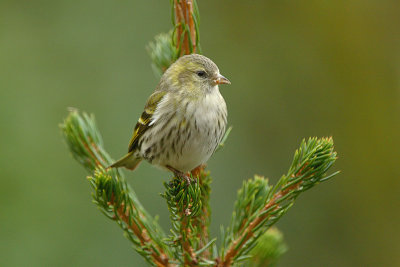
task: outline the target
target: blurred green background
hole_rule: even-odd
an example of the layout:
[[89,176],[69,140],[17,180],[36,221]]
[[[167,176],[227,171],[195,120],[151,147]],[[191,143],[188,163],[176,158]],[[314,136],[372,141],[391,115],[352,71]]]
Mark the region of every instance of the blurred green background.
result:
[[[333,135],[339,157],[334,169],[343,171],[340,175],[302,195],[288,214],[277,225],[284,233],[289,250],[281,260],[280,266],[400,266],[400,179],[400,1],[351,0],[343,1],[224,1],[199,0],[201,20],[201,42],[204,54],[213,59],[233,84],[220,88],[229,108],[229,123],[235,127],[225,149],[215,155],[208,164],[214,178],[212,189],[212,234],[217,235],[220,224],[228,224],[236,193],[243,180],[257,174],[268,176],[273,183],[287,171],[294,151],[303,137]],[[108,151],[115,159],[124,154],[133,128],[148,96],[157,84],[144,46],[157,34],[171,29],[169,1],[93,1],[1,0],[0,5],[0,166],[1,176],[0,199],[0,266],[145,266],[144,261],[133,251],[117,226],[102,215],[91,202],[90,190],[85,171],[71,157],[62,139],[58,125],[67,114],[67,107],[75,107],[95,114]],[[165,203],[159,194],[170,175],[145,163],[134,173],[127,173],[130,183],[151,213],[160,215],[161,224],[167,229],[169,221]]]

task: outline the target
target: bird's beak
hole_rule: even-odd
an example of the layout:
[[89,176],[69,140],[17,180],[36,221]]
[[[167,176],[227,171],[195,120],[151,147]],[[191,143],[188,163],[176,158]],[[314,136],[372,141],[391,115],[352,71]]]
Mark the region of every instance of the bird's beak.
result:
[[215,84],[231,84],[231,82],[226,78],[220,74],[218,74],[217,78],[214,80]]

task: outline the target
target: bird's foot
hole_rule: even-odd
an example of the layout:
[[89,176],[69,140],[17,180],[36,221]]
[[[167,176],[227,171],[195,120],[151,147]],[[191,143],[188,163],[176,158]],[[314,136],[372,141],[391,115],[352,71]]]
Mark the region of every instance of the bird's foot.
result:
[[188,187],[194,180],[192,179],[186,174],[178,170],[177,170],[170,166],[166,166],[169,170],[173,172],[176,177],[186,180]]

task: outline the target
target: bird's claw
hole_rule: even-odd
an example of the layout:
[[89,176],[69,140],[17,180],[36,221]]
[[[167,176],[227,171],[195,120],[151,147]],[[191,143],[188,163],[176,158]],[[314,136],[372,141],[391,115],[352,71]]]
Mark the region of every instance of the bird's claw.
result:
[[184,173],[173,168],[174,167],[167,166],[168,169],[172,171],[177,178],[184,179],[186,182],[188,187],[189,186],[191,185],[191,182],[196,182],[196,180],[190,178],[189,176]]

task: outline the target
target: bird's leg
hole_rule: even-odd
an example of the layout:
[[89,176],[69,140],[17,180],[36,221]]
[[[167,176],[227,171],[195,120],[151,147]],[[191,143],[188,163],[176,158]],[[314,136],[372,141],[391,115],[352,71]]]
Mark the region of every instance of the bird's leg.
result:
[[190,185],[191,184],[191,180],[189,176],[182,172],[168,165],[165,167],[167,168],[174,173],[175,176],[181,178],[181,179],[185,179],[187,183],[187,185]]

